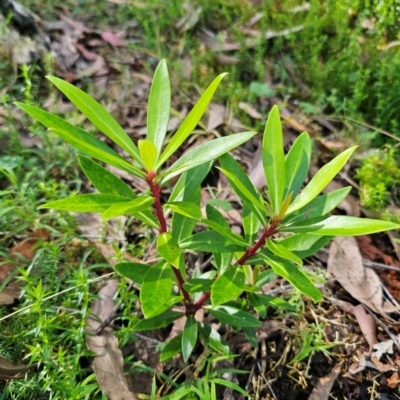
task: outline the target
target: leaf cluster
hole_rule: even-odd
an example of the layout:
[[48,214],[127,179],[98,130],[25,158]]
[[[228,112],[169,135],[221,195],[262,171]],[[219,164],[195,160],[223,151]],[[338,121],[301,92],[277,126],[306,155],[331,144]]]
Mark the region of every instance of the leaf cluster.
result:
[[[203,308],[223,324],[229,324],[234,330],[241,329],[252,344],[257,344],[255,329],[261,325],[260,318],[265,318],[267,305],[292,310],[293,306],[281,299],[263,294],[260,287],[278,275],[290,282],[295,288],[315,301],[321,300],[322,295],[302,267],[304,258],[312,255],[337,235],[358,235],[398,228],[396,224],[384,221],[343,216],[329,216],[330,212],[346,197],[351,188],[345,188],[323,195],[319,194],[341,169],[356,148],[352,147],[340,154],[327,164],[302,188],[307,177],[310,164],[312,143],[309,135],[305,132],[298,137],[287,155],[284,154],[282,129],[278,107],[274,106],[269,114],[262,140],[262,161],[266,180],[267,194],[266,198],[255,188],[240,165],[228,152],[250,139],[257,133],[245,132],[210,140],[193,148],[168,167],[163,166],[190,135],[202,117],[225,73],[214,79],[172,137],[166,136],[170,113],[171,93],[167,64],[163,59],[156,69],[149,97],[146,138],[134,143],[109,113],[98,102],[76,87],[58,78],[49,77],[51,82],[102,132],[129,155],[126,159],[99,139],[54,115],[34,106],[18,103],[21,108],[82,153],[78,157],[82,170],[99,193],[78,195],[47,203],[40,207],[79,212],[100,212],[103,220],[123,215],[132,215],[158,231],[156,245],[160,261],[153,264],[121,262],[114,269],[140,286],[140,303],[144,317],[133,326],[133,332],[163,327],[185,315],[186,320],[183,332],[167,343],[160,352],[162,361],[182,352],[185,362],[189,359],[198,341],[218,353],[229,354],[229,348],[216,329],[195,319],[196,312]],[[226,175],[232,189],[242,202],[243,235],[235,234],[219,209],[208,203],[204,212],[200,206],[200,194],[201,186],[215,160],[219,161],[219,170]],[[208,271],[195,270],[189,277],[185,254],[189,251],[212,253],[214,267]],[[143,193],[136,193],[123,181],[94,160],[114,166],[146,182],[149,189]],[[179,177],[167,201],[162,205],[160,194],[162,188],[175,177]],[[203,227],[202,231],[194,233],[196,225]],[[180,306],[181,311],[172,310],[172,306]]]

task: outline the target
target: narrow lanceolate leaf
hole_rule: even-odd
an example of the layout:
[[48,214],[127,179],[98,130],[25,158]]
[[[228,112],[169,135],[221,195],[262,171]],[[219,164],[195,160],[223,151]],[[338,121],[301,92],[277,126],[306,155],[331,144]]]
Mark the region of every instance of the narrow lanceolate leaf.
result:
[[239,235],[234,233],[229,229],[231,228],[225,228],[217,223],[208,219],[202,219],[201,222],[205,224],[209,227],[216,231],[231,242],[238,245],[238,246],[247,247],[248,245],[246,241]]
[[86,176],[95,188],[101,193],[127,197],[133,199],[137,198],[137,196],[133,190],[122,180],[106,169],[90,159],[82,155],[78,155],[78,160],[82,169]]
[[250,210],[246,203],[243,203],[242,216],[243,227],[245,235],[245,239],[249,246],[254,244],[259,231],[261,226],[261,224],[259,220],[256,216],[254,212]]
[[169,233],[163,233],[158,236],[156,246],[157,246],[157,250],[161,256],[175,267],[179,269],[180,258],[182,251],[179,247],[178,243],[173,236]]
[[228,355],[230,354],[230,348],[220,334],[213,328],[203,323],[199,323],[199,329],[200,337],[203,343],[208,345],[212,349],[220,353]]
[[300,233],[302,234],[295,234],[283,239],[279,242],[291,251],[303,259],[310,256],[314,254],[330,242],[333,238],[333,236],[323,236],[308,234]]
[[161,60],[156,69],[150,91],[148,103],[147,120],[147,139],[155,145],[158,156],[161,152],[163,143],[167,130],[169,121],[171,101],[171,89],[167,65],[165,60]]
[[208,306],[204,307],[215,317],[220,320],[221,323],[232,325],[236,327],[253,327],[262,326],[259,320],[248,312],[229,306],[222,306]]
[[321,221],[319,217],[312,220],[307,220],[284,227],[280,230],[282,231],[298,233],[308,233],[316,235],[333,236],[350,236],[365,235],[388,230],[399,229],[400,225],[387,221],[371,219],[346,216],[332,216]]
[[301,258],[300,258],[295,254],[289,250],[282,244],[271,239],[267,239],[267,248],[274,254],[278,256],[293,262],[302,267],[303,263],[303,262]]
[[[264,256],[267,263],[273,269],[275,273],[283,277],[301,292],[311,297],[316,302],[321,300],[322,296],[319,290],[315,286],[309,277],[300,269],[293,264],[287,261],[283,260],[278,261],[268,257]],[[263,256],[263,253],[258,253],[262,256]]]
[[174,202],[165,204],[164,207],[170,210],[187,217],[199,221],[202,217],[202,213],[200,207],[194,203],[187,201],[182,201],[178,202]]
[[142,284],[145,275],[151,267],[146,264],[135,262],[123,262],[115,265],[114,268],[116,271],[125,277],[139,284]]
[[218,138],[202,144],[196,147],[178,159],[164,175],[161,182],[164,183],[187,170],[189,170],[197,166],[215,159],[235,148],[247,141],[257,133],[255,132],[244,132],[224,137]]
[[218,306],[234,299],[240,295],[243,291],[244,286],[245,282],[245,275],[242,267],[238,266],[230,269],[218,278],[214,283],[211,290],[211,301],[214,306]]
[[[317,197],[313,200],[307,205],[303,207],[295,213],[288,217],[288,223],[292,223],[307,219],[308,220],[325,215],[331,211],[346,198],[352,187],[345,187]],[[282,223],[285,224],[285,219]]]
[[157,159],[157,149],[153,143],[149,140],[139,140],[138,144],[141,158],[145,167],[145,169],[149,172],[150,172],[154,171],[154,167]]
[[146,177],[145,173],[128,162],[116,152],[100,140],[88,133],[80,129],[58,117],[37,107],[21,103],[14,103],[19,107],[52,131],[72,146],[77,149],[98,160],[109,164],[143,179]]
[[198,333],[198,326],[196,321],[193,315],[189,315],[187,318],[182,335],[182,355],[186,363],[191,354],[196,344]]
[[122,128],[103,106],[83,91],[71,84],[59,78],[49,76],[47,77],[97,128],[122,148],[128,152],[136,161],[143,165],[141,161],[138,148],[136,146]]
[[171,268],[169,264],[164,261],[160,261],[149,269],[143,279],[142,287],[140,293],[140,299],[143,313],[146,319],[158,315],[158,311],[171,296],[172,285]]
[[175,202],[184,200],[188,200],[190,196],[201,184],[209,172],[213,162],[212,161],[205,163],[198,166],[197,167],[186,172],[180,177],[171,194],[168,202]]
[[143,331],[156,329],[164,327],[168,325],[172,322],[183,316],[182,312],[167,311],[163,313],[152,318],[140,320],[132,329],[134,332],[139,331]]
[[312,201],[328,184],[342,168],[356,148],[358,146],[353,146],[340,154],[327,164],[320,169],[315,175],[305,188],[289,207],[287,214],[289,214],[303,207]]
[[214,253],[227,253],[246,250],[244,246],[240,246],[232,242],[215,231],[203,231],[205,232],[200,232],[186,238],[179,243],[180,248],[184,249],[188,249]]
[[261,196],[239,164],[235,161],[233,157],[228,154],[224,154],[219,159],[221,165],[224,171],[227,171],[231,175],[227,176],[230,184],[235,192],[240,198],[256,215],[262,224],[266,225],[266,216],[265,218],[266,211]]
[[111,206],[118,204],[129,202],[131,200],[128,198],[119,196],[115,196],[106,194],[85,194],[71,197],[50,202],[40,206],[40,209],[46,208],[50,208],[60,210],[64,210],[76,212],[102,212]]
[[[83,171],[89,180],[98,191],[103,194],[110,194],[118,196],[122,196],[134,199],[139,198],[136,194],[125,182],[92,160],[82,155],[78,155],[79,162]],[[133,214],[133,215],[142,221],[156,229],[159,227],[159,223],[151,211],[143,211]]]
[[264,133],[262,145],[262,159],[267,185],[270,197],[270,201],[274,212],[277,216],[282,205],[285,188],[285,162],[283,144],[283,137],[280,116],[278,107],[275,105],[270,112]]
[[259,196],[254,196],[238,178],[228,170],[222,168],[218,168],[227,176],[229,181],[233,183],[238,189],[244,198],[245,196],[248,206],[250,202],[254,207],[253,208],[257,216],[262,224],[265,225],[266,223],[266,218],[267,210],[262,203],[258,197]]
[[296,140],[286,156],[285,165],[285,196],[288,196],[289,193],[293,193],[292,199],[295,199],[308,173],[311,159],[312,143],[309,135],[307,132],[303,132]]
[[117,204],[110,207],[103,212],[101,219],[103,221],[120,216],[125,215],[130,215],[128,214],[134,215],[149,209],[154,200],[151,196],[142,196],[130,201],[123,204]]
[[228,73],[223,73],[213,80],[213,81],[206,90],[182,123],[162,154],[157,164],[156,171],[160,168],[165,161],[169,159],[172,154],[177,150],[192,132],[202,117],[218,86],[223,78]]
[[160,362],[163,362],[171,358],[177,354],[181,351],[182,334],[181,334],[177,336],[167,342],[161,352],[160,357]]

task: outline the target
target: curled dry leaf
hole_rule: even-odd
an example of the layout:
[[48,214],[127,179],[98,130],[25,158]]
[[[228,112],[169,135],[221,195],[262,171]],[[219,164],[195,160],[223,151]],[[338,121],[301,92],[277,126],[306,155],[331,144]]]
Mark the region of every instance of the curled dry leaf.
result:
[[328,400],[330,396],[331,389],[341,370],[341,366],[337,365],[324,377],[320,378],[317,383],[308,399],[309,400]]
[[214,103],[210,103],[209,108],[209,117],[207,127],[207,131],[210,131],[216,128],[224,123],[226,108],[223,106],[219,104]]
[[113,310],[114,305],[113,298],[118,287],[118,280],[114,279],[109,281],[98,293],[98,299],[95,300],[91,309],[91,314],[98,317],[100,321],[90,318],[86,331],[90,334],[86,336],[87,347],[97,355],[93,362],[93,367],[100,387],[103,393],[111,400],[138,400],[138,397],[129,390],[123,369],[123,356],[118,343],[118,339],[114,336],[112,328],[106,327],[100,335],[95,335],[96,329],[101,325],[101,321],[108,317]]
[[373,346],[377,343],[376,334],[376,323],[374,318],[367,312],[362,304],[354,306],[353,311],[362,332],[370,347],[369,352],[372,352]]
[[373,347],[375,351],[371,354],[371,358],[375,358],[379,361],[383,354],[393,354],[393,347],[394,341],[391,339],[385,341],[380,343],[376,343]]
[[396,311],[398,308],[388,303],[383,301],[382,292],[382,287],[380,279],[374,271],[363,266],[360,252],[356,240],[352,237],[336,237],[332,242],[330,249],[328,261],[328,271],[335,276],[344,289],[356,299],[374,311],[388,318],[387,313]]

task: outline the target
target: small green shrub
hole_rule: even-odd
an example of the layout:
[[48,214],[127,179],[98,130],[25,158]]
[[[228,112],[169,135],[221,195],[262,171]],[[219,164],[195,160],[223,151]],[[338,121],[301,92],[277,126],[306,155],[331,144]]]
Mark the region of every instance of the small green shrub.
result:
[[[17,103],[18,106],[84,154],[77,156],[83,171],[99,193],[78,195],[50,202],[40,207],[79,212],[100,212],[104,221],[122,215],[132,215],[159,232],[155,242],[160,260],[154,264],[123,262],[116,265],[115,270],[140,285],[141,310],[144,316],[132,328],[133,332],[164,327],[185,314],[186,321],[183,333],[165,344],[161,353],[161,361],[180,353],[187,362],[198,341],[220,353],[229,354],[229,348],[217,331],[206,323],[195,321],[197,310],[204,309],[222,323],[230,325],[236,330],[241,328],[250,342],[255,343],[255,328],[261,326],[260,319],[266,317],[266,305],[272,305],[291,309],[291,305],[279,298],[262,294],[260,287],[278,275],[282,276],[301,292],[318,302],[323,296],[302,268],[302,259],[313,254],[337,235],[352,236],[399,228],[397,224],[380,220],[328,215],[348,194],[350,187],[318,196],[344,165],[356,147],[349,148],[323,167],[301,191],[310,166],[311,140],[306,131],[298,137],[288,154],[284,155],[282,129],[278,108],[274,106],[269,115],[262,140],[262,160],[266,178],[268,199],[264,199],[229,151],[252,138],[257,132],[245,132],[218,138],[199,145],[186,153],[168,167],[163,166],[189,136],[202,117],[225,73],[214,79],[173,136],[166,139],[171,100],[171,91],[166,61],[161,61],[156,70],[149,97],[147,121],[147,137],[135,144],[107,111],[98,103],[84,92],[63,80],[53,77],[48,78],[98,129],[130,155],[125,159],[102,141],[58,117],[31,105]],[[217,159],[233,190],[242,201],[243,235],[234,233],[220,211],[212,205],[207,205],[204,217],[200,205],[200,191],[202,182]],[[146,182],[148,188],[146,192],[137,194],[120,179],[98,164],[92,158],[123,170]],[[197,269],[190,275],[185,255],[189,250],[213,254],[213,269],[204,273]],[[175,177],[180,177],[164,205],[160,195],[161,189]],[[170,309],[176,304],[182,305],[182,313]],[[193,234],[196,225],[201,225],[203,230]]]

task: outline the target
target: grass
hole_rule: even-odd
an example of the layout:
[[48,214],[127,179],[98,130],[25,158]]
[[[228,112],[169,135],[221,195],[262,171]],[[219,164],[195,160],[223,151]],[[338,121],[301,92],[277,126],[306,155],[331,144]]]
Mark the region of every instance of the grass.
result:
[[[176,21],[189,13],[183,9],[183,0],[113,3],[85,0],[54,2],[41,2],[25,0],[24,4],[46,20],[58,20],[61,4],[71,11],[71,18],[84,20],[91,29],[117,31],[136,24],[134,39],[127,39],[127,49],[143,62],[143,72],[152,74],[158,58],[167,57],[172,74],[171,78],[176,104],[186,102],[199,93],[219,72],[230,72],[229,82],[221,86],[214,101],[228,104],[244,124],[259,129],[266,121],[255,121],[236,106],[241,100],[251,104],[265,117],[265,111],[270,108],[269,99],[274,96],[283,99],[283,104],[298,104],[298,109],[306,115],[330,114],[365,121],[400,137],[399,113],[400,63],[399,47],[387,45],[397,40],[399,14],[395,0],[365,2],[345,0],[310,1],[310,10],[293,12],[294,8],[304,3],[297,1],[262,1],[262,6],[256,7],[243,0],[190,1],[192,9],[202,8],[198,24],[214,33],[216,42],[239,42],[240,49],[228,53],[208,49],[199,30],[191,29],[179,33],[175,27]],[[78,241],[78,247],[72,245],[77,227],[73,217],[67,213],[43,212],[36,209],[43,203],[79,192],[86,186],[79,172],[76,159],[69,147],[27,119],[15,121],[12,102],[16,100],[41,105],[49,93],[42,76],[52,72],[50,62],[22,68],[15,80],[9,60],[0,60],[0,65],[5,72],[0,80],[0,100],[5,111],[7,124],[0,128],[0,219],[3,232],[9,232],[0,243],[1,254],[8,258],[7,251],[14,243],[13,235],[24,235],[41,228],[48,228],[56,236],[40,245],[35,256],[20,273],[19,279],[24,295],[14,309],[30,308],[0,323],[0,354],[21,363],[35,364],[25,378],[0,382],[0,399],[32,399],[49,398],[60,399],[105,398],[100,392],[94,375],[89,368],[91,354],[84,347],[84,330],[91,302],[95,299],[97,277],[112,270],[88,243]],[[398,162],[395,148],[366,159],[358,172],[358,178],[366,189],[362,193],[362,200],[368,208],[379,209],[389,203],[392,191],[397,190]],[[294,34],[259,41],[253,48],[246,48],[245,41],[251,37],[243,28],[258,11],[263,17],[250,28],[265,34],[268,30],[279,31],[301,25],[305,28]],[[124,306],[122,329],[116,333],[122,346],[132,340],[129,328],[135,300],[122,282],[119,294]],[[322,341],[320,325],[316,325],[302,337],[299,330],[293,336],[301,349],[301,343],[307,343],[307,352],[328,349],[330,345]],[[29,126],[29,134],[40,139],[39,145],[31,149],[22,147],[19,137],[22,126]],[[144,255],[151,239],[150,234],[144,232],[139,246],[127,245],[139,258]],[[370,133],[370,130],[349,125],[348,137]],[[218,58],[227,55],[238,58],[234,65],[219,65]],[[378,145],[392,141],[375,134],[371,144]],[[190,77],[184,78],[187,67],[185,58],[190,58],[192,69]],[[92,94],[96,89],[89,78],[82,82]],[[10,307],[0,306],[0,319],[10,314]],[[213,391],[206,378],[203,387],[195,386],[196,390]],[[49,296],[68,289],[64,294],[45,300]],[[298,362],[304,355],[300,352],[292,358]],[[129,75],[129,70],[121,64],[121,71]],[[72,120],[79,120],[75,114],[70,114]]]

